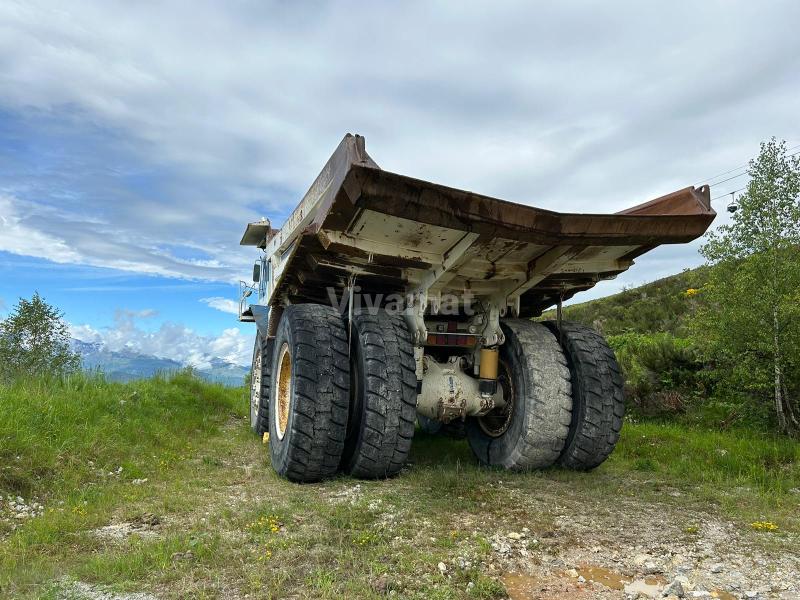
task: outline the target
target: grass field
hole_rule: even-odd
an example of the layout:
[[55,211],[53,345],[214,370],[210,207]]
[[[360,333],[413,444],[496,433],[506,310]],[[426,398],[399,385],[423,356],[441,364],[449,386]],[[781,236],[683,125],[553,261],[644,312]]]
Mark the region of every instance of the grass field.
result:
[[[313,485],[297,485],[278,479],[268,466],[266,448],[247,428],[245,391],[212,385],[186,374],[118,385],[81,376],[65,383],[33,381],[0,388],[0,595],[11,598],[67,598],[77,582],[110,590],[147,592],[159,597],[332,597],[501,598],[507,594],[491,551],[495,532],[526,530],[554,552],[576,543],[560,523],[571,516],[596,518],[598,528],[636,529],[644,514],[669,515],[681,537],[695,536],[705,520],[724,519],[756,547],[796,552],[800,521],[800,444],[744,431],[717,433],[649,423],[626,423],[619,446],[608,462],[590,474],[553,470],[538,473],[514,474],[477,467],[464,441],[417,435],[409,467],[394,480],[361,482],[344,477]],[[9,509],[8,496],[43,505],[41,515],[19,519]],[[776,531],[753,530],[752,522],[773,522]]]

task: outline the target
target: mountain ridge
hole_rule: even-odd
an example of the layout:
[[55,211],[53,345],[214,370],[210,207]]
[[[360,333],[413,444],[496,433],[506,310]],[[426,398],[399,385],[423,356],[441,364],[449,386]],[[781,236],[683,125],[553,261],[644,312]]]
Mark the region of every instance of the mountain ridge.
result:
[[[123,382],[151,377],[158,373],[168,373],[182,370],[190,366],[171,359],[139,353],[129,349],[110,350],[101,342],[89,342],[73,338],[70,348],[80,356],[82,367],[86,370],[102,372],[109,380]],[[249,369],[243,366],[234,364],[219,358],[212,358],[209,367],[190,367],[197,375],[207,380],[234,387],[242,386]]]

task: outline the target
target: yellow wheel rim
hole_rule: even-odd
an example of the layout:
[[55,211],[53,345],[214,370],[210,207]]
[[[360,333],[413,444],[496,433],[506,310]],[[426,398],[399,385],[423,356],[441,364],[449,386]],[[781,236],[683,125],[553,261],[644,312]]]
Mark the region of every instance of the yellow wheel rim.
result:
[[291,359],[288,344],[284,343],[280,350],[277,372],[276,393],[276,401],[274,407],[274,415],[276,427],[276,431],[278,438],[282,440],[284,437],[289,418],[292,393],[291,368],[292,370]]

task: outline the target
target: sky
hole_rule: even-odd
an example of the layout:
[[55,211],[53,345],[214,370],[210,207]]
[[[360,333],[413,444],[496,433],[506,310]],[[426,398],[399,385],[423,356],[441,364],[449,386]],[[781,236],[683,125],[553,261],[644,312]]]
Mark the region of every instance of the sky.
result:
[[[0,319],[22,298],[38,292],[63,311],[75,337],[202,366],[215,357],[248,365],[255,329],[235,320],[236,281],[248,278],[255,252],[237,245],[246,223],[267,216],[276,226],[283,222],[346,132],[365,134],[368,152],[384,169],[530,205],[568,212],[613,212],[686,186],[712,182],[712,197],[723,196],[747,183],[740,167],[756,154],[760,142],[774,136],[800,146],[798,2],[547,3],[398,2],[49,2],[0,0]],[[574,300],[610,294],[702,263],[698,243],[662,247],[640,258],[629,271]],[[727,197],[714,201],[723,224]]]

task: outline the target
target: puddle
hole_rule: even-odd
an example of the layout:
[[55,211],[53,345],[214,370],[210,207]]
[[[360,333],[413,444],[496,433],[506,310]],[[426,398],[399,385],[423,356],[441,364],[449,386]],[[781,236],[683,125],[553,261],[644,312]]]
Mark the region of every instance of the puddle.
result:
[[511,600],[529,600],[536,597],[534,594],[538,594],[541,590],[541,583],[539,578],[526,575],[507,573],[500,578],[506,589],[506,592]]
[[584,565],[578,567],[576,570],[579,576],[583,576],[588,581],[592,581],[603,585],[611,589],[618,590],[623,590],[626,584],[631,582],[632,578],[620,574],[605,568],[593,566]]
[[[614,591],[639,592],[651,597],[659,596],[662,588],[666,581],[662,576],[656,575],[636,579],[602,567],[587,565],[582,565],[576,568],[540,577],[514,573],[505,573],[501,578],[510,600],[532,600],[546,598],[595,598],[597,587],[592,592],[592,584],[599,584]],[[729,596],[718,596],[722,600],[730,600]],[[583,577],[586,583],[579,582],[577,577]]]
[[566,598],[573,600],[593,600],[595,596],[594,592],[570,577],[546,575],[540,577],[513,573],[507,573],[500,578],[506,589],[507,596],[512,600],[562,600]]
[[650,598],[657,598],[661,596],[661,585],[656,580],[656,578],[648,578],[650,582],[644,579],[638,579],[633,581],[625,586],[624,590],[627,595],[631,595],[635,597],[639,597],[644,596]]

